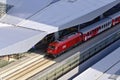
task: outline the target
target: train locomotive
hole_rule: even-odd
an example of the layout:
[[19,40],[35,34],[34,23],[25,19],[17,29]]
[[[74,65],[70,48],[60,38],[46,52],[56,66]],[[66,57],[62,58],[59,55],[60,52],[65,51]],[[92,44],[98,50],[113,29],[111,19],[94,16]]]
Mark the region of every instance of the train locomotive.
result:
[[86,41],[90,39],[95,36],[96,36],[100,33],[110,28],[111,28],[120,23],[120,12],[117,13],[112,15],[105,18],[101,20],[96,23],[93,24],[89,26],[84,28],[77,32],[74,32],[61,38],[60,40],[56,40],[52,42],[48,45],[47,52],[48,55],[52,55],[52,56],[56,57],[62,53],[66,51],[72,47],[78,44]]

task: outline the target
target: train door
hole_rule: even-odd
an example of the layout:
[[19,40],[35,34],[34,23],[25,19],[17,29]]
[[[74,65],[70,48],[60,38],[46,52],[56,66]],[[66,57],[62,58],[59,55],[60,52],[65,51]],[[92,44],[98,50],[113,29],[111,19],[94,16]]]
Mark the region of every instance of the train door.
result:
[[112,20],[112,26],[116,25],[120,23],[120,16]]
[[87,34],[83,34],[83,41],[87,41],[88,37],[87,39]]
[[98,27],[92,31],[92,33],[93,35],[92,34],[93,37],[97,35],[99,30],[99,27]]

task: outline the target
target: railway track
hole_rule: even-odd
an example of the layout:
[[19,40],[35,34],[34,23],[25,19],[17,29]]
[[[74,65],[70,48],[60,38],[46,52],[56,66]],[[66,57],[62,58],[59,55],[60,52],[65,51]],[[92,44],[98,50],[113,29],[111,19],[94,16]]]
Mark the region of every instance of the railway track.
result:
[[25,58],[22,60],[19,61],[18,60],[18,64],[16,64],[15,63],[17,63],[17,62],[14,63],[15,64],[7,65],[9,66],[7,67],[1,68],[0,71],[0,78],[4,79],[5,77],[12,74],[17,71],[22,69],[22,68],[27,66],[36,61],[37,60],[41,59],[42,57],[43,59],[43,55],[30,55],[32,56],[27,56],[27,58]]
[[45,69],[51,65],[52,65],[56,62],[55,61],[48,59],[44,58],[40,58],[42,59],[37,60],[29,65],[22,68],[23,69],[18,70],[11,74],[4,77],[3,76],[3,80],[25,80],[30,77],[41,71]]

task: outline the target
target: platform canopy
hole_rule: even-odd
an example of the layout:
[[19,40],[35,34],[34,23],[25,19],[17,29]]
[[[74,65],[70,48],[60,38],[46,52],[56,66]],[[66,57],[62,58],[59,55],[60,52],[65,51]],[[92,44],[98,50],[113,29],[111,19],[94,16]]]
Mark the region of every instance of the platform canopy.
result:
[[[33,30],[24,28],[9,26],[3,25],[6,27],[0,27],[0,56],[11,54],[16,53],[20,53],[25,52],[29,50],[31,48],[37,43],[44,37],[45,37],[47,33],[42,31]],[[1,24],[0,26],[2,26]]]
[[71,27],[75,25],[81,24],[89,21],[92,20],[119,3],[120,3],[120,0],[78,0],[4,0],[0,0],[1,3],[3,3],[7,4],[7,14],[3,15],[0,19],[0,21],[1,23],[5,23],[7,24],[0,24],[0,55],[6,55],[10,54],[17,53],[25,52],[31,48],[38,42],[42,39],[48,34]]
[[92,66],[83,72],[73,79],[74,80],[120,80],[120,47],[118,47],[118,48],[102,59]]
[[54,32],[68,28],[72,26],[84,23],[94,19],[95,18],[102,14],[106,11],[108,10],[119,3],[120,3],[120,0],[84,0],[86,1],[82,0],[7,0],[7,4],[14,6],[8,11],[6,15],[3,16],[0,20],[2,22],[13,24],[18,26],[30,28],[39,30],[47,32],[48,34]]

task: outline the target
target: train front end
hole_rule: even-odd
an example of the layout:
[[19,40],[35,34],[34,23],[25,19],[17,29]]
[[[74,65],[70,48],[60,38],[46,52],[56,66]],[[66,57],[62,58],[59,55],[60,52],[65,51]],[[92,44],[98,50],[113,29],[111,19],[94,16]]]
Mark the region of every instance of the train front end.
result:
[[56,41],[51,43],[50,43],[47,49],[47,54],[53,56],[59,55],[58,54],[58,48],[57,50],[58,42]]

